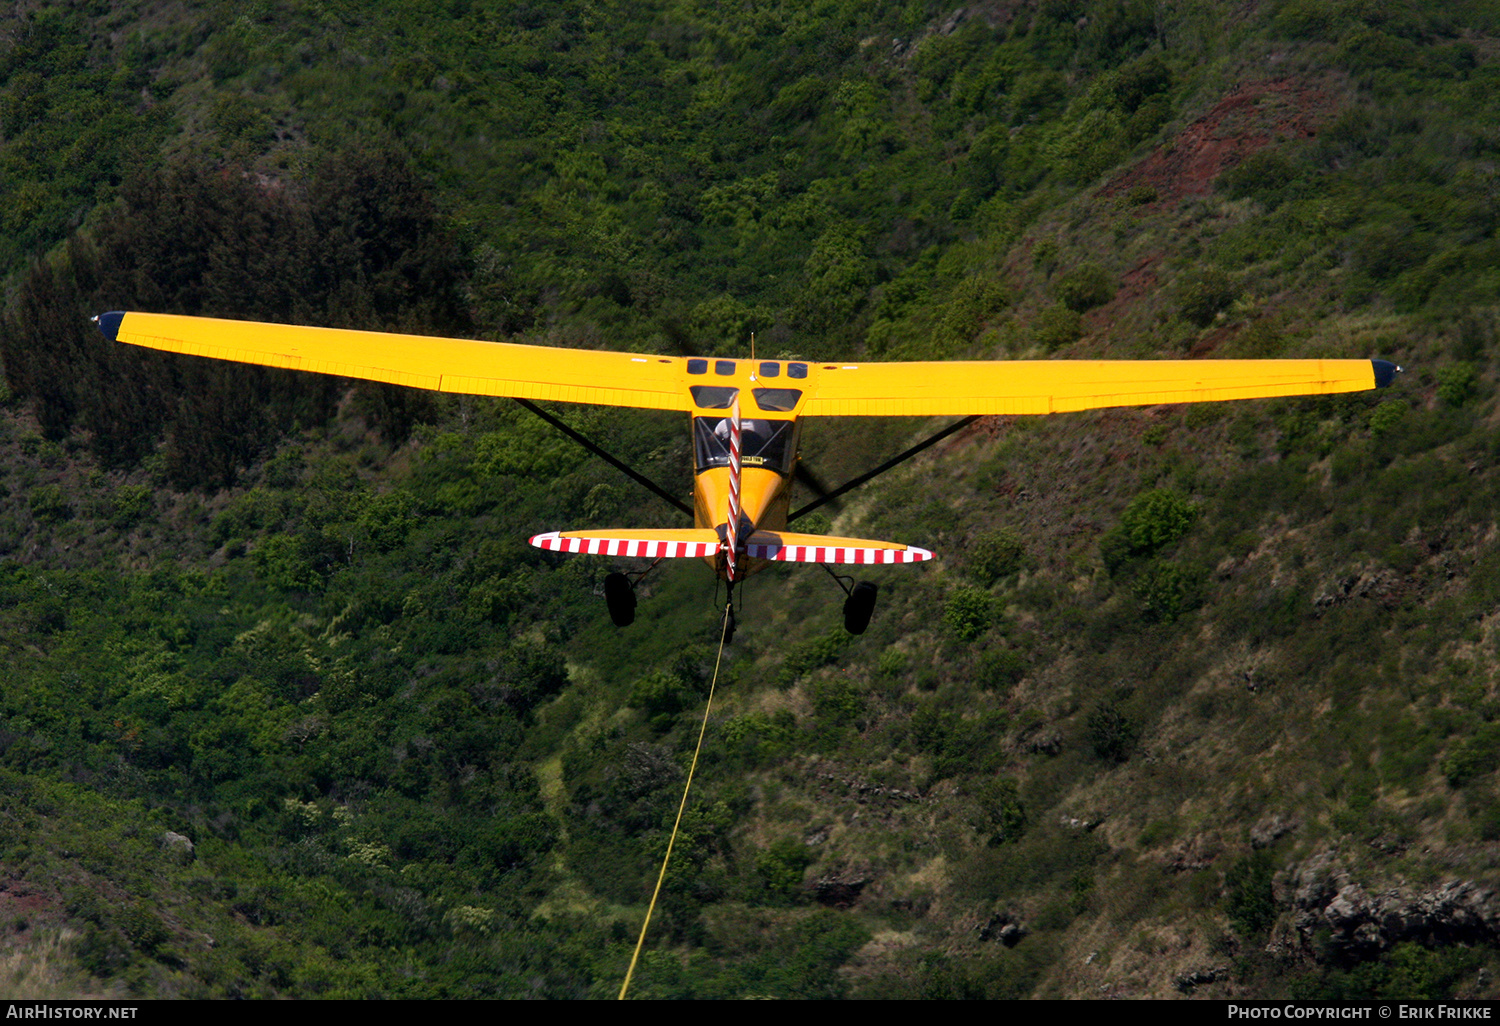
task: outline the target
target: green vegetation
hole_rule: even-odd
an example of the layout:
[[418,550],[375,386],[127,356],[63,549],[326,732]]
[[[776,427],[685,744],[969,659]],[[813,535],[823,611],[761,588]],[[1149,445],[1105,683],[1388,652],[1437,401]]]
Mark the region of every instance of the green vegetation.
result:
[[[0,18],[0,453],[0,857],[10,881],[0,913],[11,990],[33,997],[611,997],[618,988],[675,812],[716,658],[712,586],[697,563],[652,571],[632,629],[611,628],[598,593],[613,561],[545,555],[524,538],[559,527],[678,525],[671,512],[514,406],[108,347],[86,317],[131,308],[656,352],[762,353],[818,359],[1390,357],[1408,368],[1391,393],[982,421],[807,526],[931,546],[936,564],[876,571],[881,606],[859,639],[839,627],[840,593],[823,575],[773,567],[746,584],[737,641],[724,653],[701,763],[634,992],[660,998],[1170,996],[1204,967],[1230,966],[1236,993],[1332,999],[1494,997],[1496,937],[1457,929],[1351,945],[1294,914],[1320,856],[1368,892],[1423,896],[1455,880],[1500,887],[1500,743],[1495,355],[1500,323],[1494,125],[1500,117],[1500,18],[1485,4],[1049,0],[958,9],[922,4],[310,4],[31,5]],[[679,418],[560,407],[561,416],[676,493],[690,488]],[[809,424],[802,453],[821,478],[852,476],[924,431],[905,422]]]

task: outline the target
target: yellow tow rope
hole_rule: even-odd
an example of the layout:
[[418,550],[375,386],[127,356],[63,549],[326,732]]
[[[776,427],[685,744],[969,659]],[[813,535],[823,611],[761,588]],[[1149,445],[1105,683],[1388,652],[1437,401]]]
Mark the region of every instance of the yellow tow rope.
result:
[[726,604],[723,628],[709,693],[697,742],[682,796],[656,884],[628,969],[617,999],[624,1000],[628,991],[666,873],[687,800],[709,718],[718,674],[733,608]]

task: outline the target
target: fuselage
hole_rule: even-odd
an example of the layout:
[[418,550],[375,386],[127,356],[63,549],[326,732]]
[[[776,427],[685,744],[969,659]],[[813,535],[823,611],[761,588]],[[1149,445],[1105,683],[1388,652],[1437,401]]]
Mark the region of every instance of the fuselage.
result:
[[[805,392],[796,386],[807,378],[808,364],[799,361],[689,360],[689,375],[702,381],[689,387],[695,404],[692,420],[694,463],[694,525],[726,534],[731,505],[730,422],[738,403],[741,432],[740,518],[738,536],[741,548],[754,530],[780,531],[786,528],[800,432],[797,410]],[[762,560],[737,559],[736,578],[742,578],[766,565]],[[722,576],[726,571],[722,556],[707,560]]]

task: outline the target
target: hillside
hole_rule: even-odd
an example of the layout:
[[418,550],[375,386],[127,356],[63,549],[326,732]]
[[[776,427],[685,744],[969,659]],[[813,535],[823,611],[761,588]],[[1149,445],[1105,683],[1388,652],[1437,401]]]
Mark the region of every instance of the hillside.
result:
[[[523,4],[303,4],[36,6],[0,20],[1,353],[8,390],[0,423],[0,927],[10,994],[216,997],[612,997],[620,984],[675,809],[716,651],[713,583],[698,563],[652,572],[633,628],[612,628],[599,595],[611,561],[541,554],[524,539],[559,527],[675,525],[674,512],[516,407],[108,349],[85,318],[100,309],[134,308],[677,353],[767,353],[815,358],[1385,357],[1408,367],[1392,390],[1344,397],[981,420],[817,518],[820,531],[907,540],[940,554],[931,566],[872,570],[882,598],[869,632],[852,639],[838,626],[842,593],[816,569],[772,569],[748,582],[689,809],[634,992],[641,997],[1495,997],[1500,926],[1496,392],[1500,26],[1488,4],[999,2],[973,5],[602,3],[549,12]],[[556,412],[677,493],[689,491],[688,440],[677,417],[560,407]],[[943,425],[849,420],[808,427],[802,456],[821,481],[839,482]]]

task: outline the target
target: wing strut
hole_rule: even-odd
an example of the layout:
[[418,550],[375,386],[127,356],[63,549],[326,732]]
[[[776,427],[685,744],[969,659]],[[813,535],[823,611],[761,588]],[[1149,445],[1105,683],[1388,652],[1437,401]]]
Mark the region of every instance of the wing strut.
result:
[[866,473],[823,495],[812,502],[791,513],[787,519],[788,524],[808,513],[880,475],[979,419],[978,414],[960,420]]
[[694,512],[687,505],[653,482],[608,453],[579,433],[529,400],[513,396],[514,401],[572,439],[592,453],[599,457],[691,518]]

